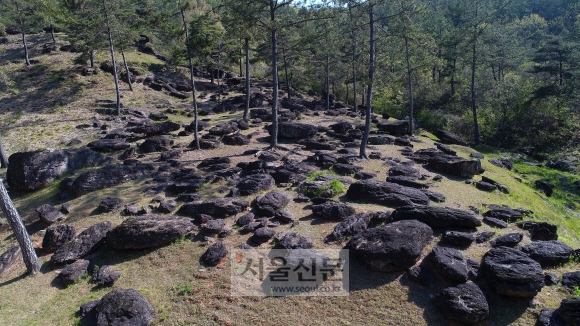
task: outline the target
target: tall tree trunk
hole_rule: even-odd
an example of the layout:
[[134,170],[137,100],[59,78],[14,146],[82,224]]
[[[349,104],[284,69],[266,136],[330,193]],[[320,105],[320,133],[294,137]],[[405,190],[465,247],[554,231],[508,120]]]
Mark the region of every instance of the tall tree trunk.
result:
[[21,30],[21,34],[24,48],[24,52],[25,60],[27,66],[30,66],[31,64],[29,59],[28,48],[25,35],[25,29],[21,11],[21,9],[18,3],[16,3],[16,7],[19,17],[19,21]]
[[348,83],[345,83],[346,89],[345,102],[348,106],[349,101],[348,103],[349,97],[349,90]]
[[291,99],[291,90],[290,79],[288,69],[288,60],[286,54],[285,48],[283,46],[282,52],[283,50],[283,57],[284,63],[285,75],[287,91],[287,98],[290,99]]
[[329,71],[329,55],[327,52],[326,56],[325,65],[325,80],[326,96],[325,100],[326,110],[329,110],[330,108],[330,90]]
[[40,270],[40,264],[32,243],[23,223],[4,186],[2,178],[0,180],[0,207],[6,216],[7,220],[10,225],[19,244],[22,254],[23,259],[29,274],[33,275]]
[[2,143],[2,139],[0,137],[0,168],[7,168],[8,166],[8,157],[5,151]]
[[454,58],[453,63],[453,68],[451,76],[451,94],[452,96],[455,95],[456,90],[455,89],[455,80],[454,80],[456,68],[456,58]]
[[374,20],[374,7],[371,3],[369,10],[370,37],[369,58],[369,80],[367,98],[367,103],[365,121],[365,128],[362,139],[360,149],[360,158],[367,159],[366,149],[370,132],[371,122],[372,98],[372,93],[374,77],[375,65],[375,43]]
[[[405,35],[405,41],[406,59],[408,74],[408,80],[410,99],[410,110],[409,114],[410,120],[409,135],[411,136],[413,135],[414,123],[414,118],[413,120],[414,112],[414,106],[413,85],[412,80],[411,67],[409,53],[408,41],[408,37],[409,36]],[[406,30],[405,33],[406,35]]]
[[53,43],[56,43],[55,33],[54,30],[54,26],[51,26],[51,35]]
[[[356,41],[355,32],[353,27],[351,27],[352,49],[352,60],[353,82],[353,112],[357,112],[358,108],[357,107],[357,93],[356,80],[357,82],[356,73]],[[349,11],[351,22],[352,24],[352,18],[351,9],[349,6]]]
[[243,70],[242,59],[240,56],[239,61],[239,67],[240,77],[244,76],[243,75]]
[[[474,122],[474,136],[476,145],[480,144],[480,138],[478,121],[477,116],[476,100],[475,87],[476,60],[476,54],[477,32],[477,21],[474,25],[473,45],[472,49],[471,82],[471,103],[472,111]],[[476,5],[475,12],[475,17],[477,20],[478,14],[478,3],[476,0],[475,5]]]
[[219,42],[218,47],[218,72],[217,76],[218,86],[218,104],[222,103],[221,102],[221,77],[221,48],[222,42]]
[[109,40],[110,50],[112,62],[116,92],[116,115],[120,117],[120,94],[118,78],[117,69],[114,51],[113,41],[108,18],[108,14],[106,6],[106,0],[102,0],[103,8],[106,22],[107,26],[107,32]]
[[190,46],[189,41],[189,36],[187,24],[185,18],[184,9],[181,9],[180,11],[185,32],[187,51],[189,64],[190,76],[190,85],[192,89],[192,97],[194,113],[194,141],[188,146],[192,147],[195,146],[195,149],[200,150],[200,146],[198,134],[198,109],[196,95],[196,89],[194,77],[194,72],[192,59]]
[[272,73],[273,83],[272,106],[272,116],[271,149],[274,149],[278,147],[278,95],[278,69],[277,36],[277,28],[275,19],[275,15],[276,5],[274,0],[270,0],[270,17],[272,26],[271,29],[272,57]]
[[249,114],[250,98],[251,94],[250,89],[251,88],[250,81],[250,73],[249,42],[249,38],[245,38],[245,51],[246,79],[246,98],[243,119],[247,122],[249,118],[248,115]]
[[89,50],[90,60],[90,67],[93,68],[94,68],[94,51],[96,50],[91,50],[90,52]]
[[127,75],[127,80],[129,87],[130,91],[133,92],[132,82],[131,80],[130,73],[127,62],[125,57],[123,48],[122,47],[121,52],[122,56],[124,65],[125,66],[125,70]]

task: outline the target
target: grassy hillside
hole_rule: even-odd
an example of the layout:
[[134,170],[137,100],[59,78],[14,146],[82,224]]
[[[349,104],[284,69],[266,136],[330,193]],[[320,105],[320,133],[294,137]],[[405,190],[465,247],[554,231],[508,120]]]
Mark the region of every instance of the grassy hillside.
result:
[[[111,264],[123,273],[115,288],[134,288],[147,297],[156,310],[154,325],[448,325],[449,321],[438,311],[433,298],[442,288],[450,285],[443,282],[426,288],[411,282],[403,272],[391,273],[373,272],[358,260],[351,261],[351,294],[347,297],[230,297],[230,268],[229,261],[210,269],[201,265],[198,260],[205,250],[200,237],[181,240],[165,247],[146,250],[116,251],[106,245],[93,256],[99,265]],[[113,129],[123,127],[127,123],[105,114],[115,93],[112,77],[106,73],[89,76],[81,76],[82,67],[72,63],[76,54],[64,52],[41,54],[42,44],[49,41],[50,35],[35,35],[30,38],[31,58],[39,62],[27,68],[19,58],[21,51],[16,37],[9,37],[9,43],[0,45],[0,71],[3,79],[0,91],[0,128],[7,153],[50,148],[63,148],[75,137],[85,144],[101,136],[97,128],[77,129],[79,124],[91,124],[96,117]],[[486,176],[507,186],[511,193],[483,192],[464,182],[465,178],[446,176],[429,189],[445,194],[447,201],[431,205],[468,209],[471,205],[484,213],[490,203],[533,210],[532,220],[549,222],[558,225],[559,239],[575,248],[580,247],[579,201],[577,175],[524,164],[529,158],[489,148],[471,148],[453,145],[459,156],[466,157],[477,150],[485,155],[482,163]],[[42,271],[34,277],[26,277],[24,265],[20,263],[0,277],[0,325],[74,325],[80,320],[76,314],[81,303],[100,298],[111,289],[96,288],[86,277],[74,285],[64,286],[57,277],[61,267],[50,264],[50,255],[40,249],[45,227],[39,222],[35,209],[43,203],[57,204],[58,183],[33,193],[10,192],[40,255]],[[100,200],[109,197],[123,198],[123,204],[135,203],[148,206],[155,195],[142,192],[153,183],[146,179],[99,191],[68,201],[72,209],[65,222],[74,225],[78,232],[105,219],[118,226],[125,217],[118,213],[101,214],[96,209]],[[533,325],[541,308],[558,308],[561,299],[572,295],[559,286],[546,286],[533,301],[501,297],[486,289],[491,312],[488,325]],[[178,114],[168,114],[171,121],[188,124],[194,119],[187,116],[188,100],[179,100],[139,84],[130,92],[126,83],[121,83],[123,107],[157,113],[176,108]],[[291,202],[286,208],[299,220],[298,226],[281,225],[276,232],[296,232],[311,239],[316,248],[341,248],[343,244],[326,244],[323,240],[337,224],[312,216],[309,204]],[[252,143],[242,146],[222,146],[219,150],[187,151],[181,159],[184,167],[195,167],[204,157],[230,156],[233,166],[239,162],[255,160],[246,150],[265,149],[267,132],[262,128],[252,128],[241,133],[252,136]],[[154,57],[139,53],[128,53],[129,65],[157,75],[179,76],[186,71],[165,66]],[[389,166],[379,160],[355,162],[367,172],[376,172],[378,180],[385,180]],[[202,199],[225,197],[229,186],[224,180],[203,187]],[[3,218],[0,222],[0,253],[14,245],[16,241]],[[463,254],[479,261],[490,246],[489,242],[470,246]],[[434,147],[435,135],[420,130],[414,149]],[[540,178],[557,186],[552,197],[547,197],[532,186]],[[381,152],[382,156],[404,159],[396,145],[382,145],[370,150]],[[235,233],[223,240],[229,250],[247,242],[250,236]],[[512,171],[492,165],[487,159],[512,156],[515,163]],[[339,119],[322,115],[305,117],[302,122],[326,126]],[[284,144],[296,151],[281,153],[292,159],[301,160],[312,154],[292,144]],[[390,209],[380,205],[351,203],[358,211],[374,212]],[[242,118],[239,111],[234,114],[211,115],[210,124]],[[559,274],[580,269],[578,261],[547,270]],[[495,229],[484,224],[479,231],[495,231],[497,235],[523,231],[512,225],[505,229]],[[140,156],[143,162],[158,162],[159,152]],[[193,140],[190,136],[173,138],[185,148]],[[215,105],[208,99],[212,93],[201,91],[202,104]],[[279,188],[294,198],[297,194],[295,187]],[[435,233],[437,238],[424,251],[425,256],[442,235]],[[97,63],[107,60],[106,52],[97,56]],[[232,227],[236,218],[226,219],[226,227]],[[178,194],[168,192],[162,195],[173,200]],[[342,194],[334,198],[345,203],[346,197]],[[434,175],[433,171],[420,168],[421,172]],[[260,248],[271,248],[273,243],[265,243]],[[363,120],[356,118],[352,123],[361,124]],[[0,169],[0,177],[4,178],[6,171]],[[526,235],[522,244],[531,243]],[[240,95],[231,91],[228,97]],[[251,202],[255,195],[244,198]]]

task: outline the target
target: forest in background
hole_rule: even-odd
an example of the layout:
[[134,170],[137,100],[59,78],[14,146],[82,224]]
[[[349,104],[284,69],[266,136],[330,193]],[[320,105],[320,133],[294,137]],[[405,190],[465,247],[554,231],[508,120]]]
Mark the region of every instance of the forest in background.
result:
[[[305,3],[297,1],[213,0],[176,1],[144,0],[0,0],[0,34],[21,34],[24,44],[27,34],[58,31],[64,33],[79,56],[76,63],[89,64],[93,50],[107,51],[111,43],[118,58],[137,48],[156,54],[170,65],[187,65],[189,53],[196,68],[231,70],[245,75],[245,47],[247,43],[252,77],[272,78],[273,62],[277,62],[280,88],[315,92],[330,102],[329,92],[338,100],[356,106],[368,105],[368,86],[372,84],[372,106],[376,114],[386,114],[399,119],[413,117],[420,127],[428,130],[447,129],[473,142],[520,151],[541,157],[545,153],[576,149],[579,138],[580,110],[578,73],[580,28],[580,5],[577,1],[450,0],[350,1]],[[7,82],[0,68],[0,91],[5,91]],[[184,25],[190,29],[186,43]],[[23,58],[29,59],[23,47]]]

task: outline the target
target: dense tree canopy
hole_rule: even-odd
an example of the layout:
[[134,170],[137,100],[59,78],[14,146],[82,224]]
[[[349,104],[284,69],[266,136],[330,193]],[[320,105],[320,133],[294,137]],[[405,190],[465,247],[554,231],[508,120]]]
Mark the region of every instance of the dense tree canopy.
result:
[[[43,30],[52,32],[57,28],[67,34],[67,38],[82,54],[81,63],[96,50],[114,48],[110,55],[134,47],[141,34],[158,38],[157,50],[174,65],[187,64],[189,53],[195,66],[209,69],[220,68],[251,75],[250,66],[260,64],[270,70],[259,72],[259,77],[270,77],[274,82],[273,117],[277,116],[278,86],[290,98],[295,89],[315,91],[328,107],[332,97],[357,109],[372,97],[374,114],[386,113],[395,118],[416,120],[419,127],[429,130],[449,129],[473,141],[501,147],[533,147],[540,152],[560,148],[577,142],[580,110],[578,74],[580,51],[577,41],[580,36],[579,3],[570,0],[538,1],[477,0],[473,1],[448,0],[344,1],[303,3],[298,1],[216,0],[180,1],[189,8],[185,13],[189,31],[188,47],[183,36],[184,30],[176,5],[160,0],[118,0],[36,1],[0,0],[4,13],[0,19],[0,32],[21,33],[25,46],[27,33]],[[369,7],[373,7],[374,23],[370,26]],[[374,43],[374,60],[370,60],[370,42]],[[372,62],[376,65],[372,75],[368,65]],[[23,55],[27,62],[28,51],[24,46]],[[367,92],[372,81],[372,92]]]

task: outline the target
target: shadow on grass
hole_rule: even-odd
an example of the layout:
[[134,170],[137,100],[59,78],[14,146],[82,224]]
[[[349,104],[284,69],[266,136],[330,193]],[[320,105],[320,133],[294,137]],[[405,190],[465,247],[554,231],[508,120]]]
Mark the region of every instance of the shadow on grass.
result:
[[306,222],[310,221],[310,225],[333,224],[335,224],[339,222],[340,221],[328,219],[323,217],[317,216],[313,214],[309,214],[309,215],[300,218],[297,220],[301,221]]
[[47,64],[40,63],[35,65],[12,71],[8,77],[16,82],[15,89],[20,91],[12,96],[0,99],[0,107],[11,108],[26,113],[50,112],[55,108],[61,106],[65,106],[76,101],[82,95],[83,85],[75,78],[71,78],[74,72],[71,68],[61,69],[57,69]]
[[21,275],[11,279],[4,282],[0,283],[0,287],[1,289],[4,285],[5,286],[12,284],[21,280],[22,280],[28,276],[28,273],[26,272],[22,274]]
[[370,289],[375,289],[380,286],[394,282],[404,274],[404,272],[397,272],[387,273],[374,271],[362,261],[351,255],[349,263],[349,291],[352,292]]

